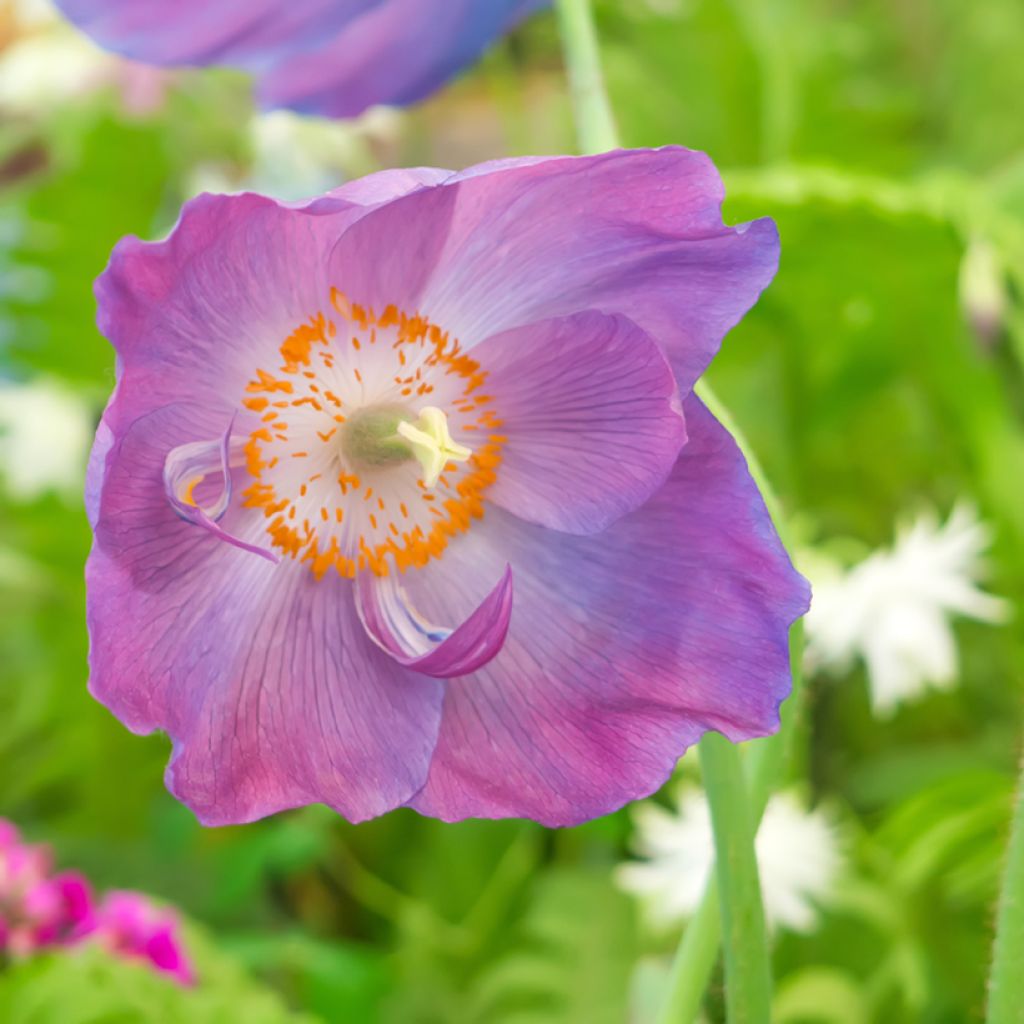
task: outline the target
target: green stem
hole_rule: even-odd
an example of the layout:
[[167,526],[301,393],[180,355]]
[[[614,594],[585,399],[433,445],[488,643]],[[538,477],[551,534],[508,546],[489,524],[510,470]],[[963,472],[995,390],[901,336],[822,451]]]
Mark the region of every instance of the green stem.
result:
[[597,36],[589,0],[556,0],[556,4],[580,147],[584,153],[599,153],[619,147],[615,123],[604,82]]
[[767,1024],[770,1015],[771,981],[767,941],[754,843],[755,829],[739,750],[720,733],[708,733],[700,743],[701,762],[713,827],[726,975],[726,1004],[729,1024]]
[[453,924],[428,907],[424,910],[423,905],[365,868],[344,842],[335,846],[337,859],[344,865],[344,873],[331,872],[332,879],[340,886],[350,893],[357,902],[389,922],[396,923],[405,915],[411,912],[426,913],[430,920],[433,933],[445,948],[461,952],[469,948],[470,935],[462,926]]
[[[712,872],[700,904],[689,921],[671,966],[667,994],[654,1024],[689,1024],[698,1018],[722,939],[722,932],[716,875]],[[751,819],[755,827],[759,824],[770,796],[779,781],[793,744],[793,739],[802,710],[800,668],[803,649],[803,623],[798,621],[790,632],[790,651],[793,679],[793,692],[782,708],[780,730],[773,736],[753,743],[745,764]]]
[[654,1024],[689,1024],[698,1018],[704,998],[719,952],[722,936],[721,913],[718,897],[717,875],[713,870],[699,905],[687,925],[672,962],[666,994]]
[[490,879],[461,923],[462,927],[475,937],[478,948],[489,937],[499,931],[502,921],[507,919],[508,906],[515,894],[518,887],[525,883],[537,867],[539,857],[538,834],[530,827],[524,826],[517,836],[512,840],[499,861]]
[[[758,823],[780,770],[791,729],[784,721],[793,719],[792,698],[779,735],[756,745],[748,761],[750,795],[739,750],[718,734],[710,734],[700,743],[702,764],[714,828],[720,887],[712,876],[699,910],[687,929],[673,965],[667,1002],[659,1020],[665,1024],[684,1024],[695,1019],[724,933],[729,1018],[737,1024],[761,1024],[768,1020],[771,994],[770,966],[753,841]],[[599,49],[590,0],[555,0],[560,25],[581,150],[590,154],[618,147],[619,143],[603,80]],[[696,393],[736,440],[775,520],[779,521],[777,504],[759,463],[729,414],[706,383],[699,382]],[[795,667],[799,664],[801,633],[795,629],[791,639]]]
[[1013,819],[1007,859],[999,903],[994,951],[989,983],[989,999],[986,1020],[988,1024],[1022,1024],[1024,1020],[1024,891],[1024,765],[1022,771]]

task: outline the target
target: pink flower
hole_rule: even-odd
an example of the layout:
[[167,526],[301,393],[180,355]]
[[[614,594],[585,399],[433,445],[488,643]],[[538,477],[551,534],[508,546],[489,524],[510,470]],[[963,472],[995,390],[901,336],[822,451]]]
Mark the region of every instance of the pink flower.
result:
[[195,975],[179,935],[180,923],[174,911],[155,906],[145,895],[119,890],[108,893],[99,905],[94,905],[90,883],[76,871],[52,875],[52,859],[48,847],[23,844],[16,826],[0,818],[0,953],[21,960],[49,947],[98,943],[116,956],[127,959],[139,959],[183,985],[192,985]]
[[0,820],[0,949],[14,957],[26,957],[44,947],[69,943],[87,927],[92,914],[91,891],[87,881],[79,874],[72,872],[51,876],[52,863],[48,847],[23,844],[16,828],[7,821]]
[[195,974],[180,937],[180,923],[173,911],[157,907],[144,895],[128,891],[112,891],[106,895],[97,911],[93,929],[87,937],[100,943],[119,958],[145,960],[160,972],[168,975],[180,984],[188,986],[194,984]]

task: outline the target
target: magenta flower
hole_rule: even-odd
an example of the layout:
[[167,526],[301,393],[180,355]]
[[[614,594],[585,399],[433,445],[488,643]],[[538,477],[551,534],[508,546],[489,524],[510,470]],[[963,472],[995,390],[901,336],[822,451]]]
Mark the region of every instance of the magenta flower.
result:
[[260,104],[269,108],[287,107],[300,112],[340,117],[355,116],[374,104],[406,105],[423,99],[480,56],[488,44],[528,14],[547,6],[551,0],[172,0],[56,0],[66,15],[103,47],[145,63],[168,66],[227,65],[256,75]]
[[89,472],[88,503],[96,538],[87,569],[93,693],[135,731],[167,730],[174,743],[167,784],[207,824],[242,822],[309,802],[325,802],[355,821],[404,805],[439,818],[523,816],[560,826],[603,814],[660,787],[685,749],[711,728],[739,741],[772,732],[789,687],[787,630],[807,606],[808,589],[785,555],[739,450],[691,390],[721,341],[775,274],[779,242],[771,220],[723,227],[720,180],[703,154],[673,148],[589,157],[501,161],[457,173],[425,169],[378,173],[300,207],[250,195],[197,197],[164,243],[123,239],[97,286],[101,327],[118,352],[118,384],[99,429]]
[[195,984],[195,973],[180,936],[180,923],[175,913],[169,909],[157,907],[143,894],[127,891],[111,891],[105,896],[97,911],[93,924],[86,937],[102,945],[115,956],[131,960],[142,960],[161,973],[165,974],[182,985],[189,986]]
[[91,890],[85,879],[75,871],[53,875],[51,854],[48,847],[24,844],[15,826],[0,818],[0,952],[18,958],[26,957],[45,947],[69,943],[88,925],[93,913]]
[[0,818],[0,954],[20,959],[57,946],[76,947],[84,943],[99,943],[115,956],[146,961],[151,967],[184,985],[194,984],[195,974],[180,937],[180,924],[174,911],[156,907],[145,895],[131,892],[109,892],[98,907],[94,904],[90,885],[77,871],[52,875],[52,859],[49,847],[25,845],[13,824]]

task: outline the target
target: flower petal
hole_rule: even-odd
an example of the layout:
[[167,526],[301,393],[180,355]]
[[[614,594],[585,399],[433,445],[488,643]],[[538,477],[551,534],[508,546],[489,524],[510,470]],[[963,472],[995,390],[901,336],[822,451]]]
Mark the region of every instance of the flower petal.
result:
[[[407,800],[423,781],[438,729],[442,690],[435,681],[405,671],[371,642],[357,618],[349,582],[331,576],[317,582],[307,568],[288,561],[276,566],[223,543],[179,519],[165,499],[162,477],[163,457],[192,430],[211,431],[203,411],[172,406],[148,412],[150,396],[137,394],[133,380],[122,380],[116,402],[106,413],[90,469],[95,542],[87,567],[91,691],[135,732],[166,731],[175,743],[168,787],[207,824],[243,823],[298,804],[325,802],[353,821],[379,814]],[[226,532],[254,540],[262,529],[254,511],[231,508],[222,521]]]
[[143,62],[161,65],[201,65],[219,63],[253,67],[265,66],[299,48],[313,45],[324,32],[337,31],[362,12],[377,5],[380,0],[291,0],[286,4],[278,0],[175,0],[173,8],[164,0],[56,0],[67,17],[106,48]]
[[[87,510],[97,536],[87,570],[93,692],[131,728],[141,732],[164,728],[176,742],[168,783],[207,823],[249,820],[288,806],[323,800],[354,819],[377,814],[400,802],[421,784],[437,730],[441,695],[436,684],[405,672],[368,640],[356,614],[349,586],[327,579],[318,587],[305,567],[291,580],[292,564],[275,567],[227,545],[178,518],[166,498],[163,473],[169,452],[222,434],[256,365],[327,298],[323,259],[344,226],[376,203],[445,176],[425,170],[380,174],[301,207],[250,196],[200,197],[187,206],[172,236],[162,244],[122,241],[97,286],[101,327],[118,350],[118,384],[97,433],[87,481]],[[266,540],[260,514],[235,507],[216,525],[234,540],[258,547]]]
[[379,203],[445,178],[449,173],[426,168],[375,174],[304,205],[281,203],[253,194],[218,196],[204,194],[186,204],[174,230],[167,240],[151,244],[130,236],[117,244],[108,267],[96,283],[100,329],[119,353],[119,373],[145,375],[154,405],[192,397],[220,414],[224,423],[235,411],[240,394],[255,367],[276,359],[281,341],[328,302],[330,284],[325,275],[325,258],[345,228]]
[[436,626],[425,620],[410,601],[401,581],[394,574],[381,578],[364,573],[356,581],[356,603],[359,616],[371,639],[402,666],[435,678],[450,678],[474,672],[492,660],[500,650],[505,640],[511,619],[513,591],[511,567],[507,567],[501,579],[475,610],[455,628]]
[[659,346],[627,319],[589,312],[514,329],[488,339],[473,351],[488,374],[486,384],[501,418],[502,464],[487,499],[529,521],[574,533],[596,532],[643,503],[664,483],[685,440],[685,428],[673,374]]
[[550,4],[548,0],[385,0],[349,22],[343,31],[326,38],[323,45],[296,53],[276,64],[260,82],[258,94],[264,108],[286,107],[304,113],[336,117],[353,117],[378,104],[406,106],[426,98],[465,67],[477,61],[491,42],[512,28],[521,18]]
[[670,774],[678,757],[709,728],[741,741],[776,730],[779,704],[789,691],[788,627],[808,606],[808,587],[791,566],[735,443],[694,396],[683,402],[690,437],[667,484],[646,504],[596,537],[572,537],[526,524],[495,508],[447,551],[435,569],[447,573],[446,587],[417,576],[408,581],[412,597],[431,618],[456,620],[462,608],[472,607],[481,583],[507,559],[517,572],[516,614],[502,652],[474,676],[447,683],[443,724],[426,786],[410,803],[419,812],[443,818],[527,816],[549,826],[570,825],[611,811],[658,788]]
[[366,207],[381,204],[430,186],[440,184],[452,177],[451,170],[428,167],[386,169],[346,182],[323,197],[302,203],[302,208],[314,212],[333,212],[342,204]]
[[348,229],[331,256],[331,278],[344,281],[347,295],[372,307],[390,303],[422,313],[469,348],[500,331],[589,309],[627,316],[665,349],[682,395],[687,393],[715,354],[725,333],[738,322],[773,276],[778,263],[778,235],[770,219],[727,228],[721,220],[722,182],[705,154],[671,147],[659,150],[620,151],[590,157],[504,162],[456,176],[379,208]]
[[354,116],[377,104],[407,104],[427,96],[464,67],[475,61],[493,39],[512,28],[519,19],[550,4],[550,0],[292,0],[178,0],[171,6],[165,0],[57,0],[67,17],[104,47],[143,62],[169,66],[222,64],[255,73],[262,105],[330,116]]

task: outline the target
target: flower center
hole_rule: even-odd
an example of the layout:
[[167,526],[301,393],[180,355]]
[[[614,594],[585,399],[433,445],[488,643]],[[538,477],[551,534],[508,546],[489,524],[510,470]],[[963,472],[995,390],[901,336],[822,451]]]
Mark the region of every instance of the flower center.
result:
[[465,462],[472,456],[472,449],[451,439],[445,412],[433,406],[425,406],[415,424],[409,421],[405,409],[398,406],[361,410],[348,420],[342,430],[344,455],[355,467],[372,468],[400,463],[414,456],[423,468],[423,481],[429,489],[436,485],[443,469],[449,461]]
[[487,374],[447,333],[420,316],[409,316],[390,306],[378,316],[332,289],[330,315],[319,312],[295,329],[280,346],[281,365],[272,373],[260,368],[247,386],[243,405],[261,418],[244,446],[246,465],[253,482],[244,492],[245,507],[262,508],[272,546],[289,557],[306,562],[319,579],[332,568],[348,579],[365,569],[384,577],[392,563],[401,572],[442,554],[450,538],[463,532],[484,513],[482,495],[495,479],[504,438],[489,395],[482,393]]
[[446,416],[442,410],[429,405],[421,411],[419,419],[414,425],[404,420],[398,424],[398,433],[411,447],[414,455],[420,463],[424,473],[423,480],[428,488],[435,486],[445,466],[450,462],[466,462],[472,455],[471,449],[454,441],[450,435]]

